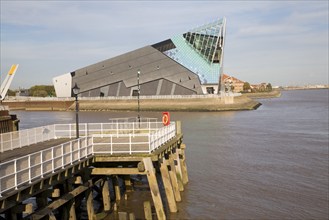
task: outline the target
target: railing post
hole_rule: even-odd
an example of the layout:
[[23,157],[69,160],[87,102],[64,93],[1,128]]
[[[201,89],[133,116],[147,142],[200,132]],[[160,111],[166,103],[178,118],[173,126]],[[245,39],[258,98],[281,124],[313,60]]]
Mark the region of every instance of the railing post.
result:
[[129,148],[130,154],[132,154],[131,149],[131,134],[129,134],[129,146],[130,150]]
[[113,135],[109,136],[112,138],[110,138],[111,144],[110,142],[111,150],[111,156],[113,153]]
[[81,159],[81,155],[80,142],[78,138],[77,142],[78,140],[78,156],[79,160],[78,158],[79,162]]
[[151,135],[149,132],[148,134],[149,148],[149,155],[151,152]]
[[[95,153],[94,148],[94,138],[95,137],[91,136],[91,140],[92,144],[91,142],[92,146],[92,154],[94,154]],[[87,142],[88,144],[88,140],[87,138]],[[88,139],[88,136],[87,137]]]
[[72,141],[70,141],[70,163],[72,166],[73,162],[73,150]]
[[65,145],[61,144],[61,148],[62,158],[62,168],[64,168],[64,146]]
[[11,151],[13,148],[13,142],[12,137],[12,133],[10,131],[10,139],[11,147]]
[[55,166],[54,163],[54,147],[51,148],[52,152],[51,154],[52,166],[52,173],[54,173]]
[[133,137],[135,137],[135,122],[133,122],[133,130],[132,128]]
[[34,143],[37,143],[37,138],[36,140],[37,136],[36,127],[35,129],[34,127]]
[[[40,173],[41,171],[40,175],[41,173],[41,178],[43,178],[43,156],[42,152],[44,151],[40,151]],[[53,154],[52,152],[52,156],[53,158]]]
[[18,189],[17,184],[17,161],[15,158],[14,162],[14,166],[15,178],[15,189],[17,190]]
[[71,140],[72,136],[72,124],[69,124],[69,137]]
[[31,155],[29,154],[28,158],[28,162],[29,176],[29,183],[31,183]]
[[87,159],[88,155],[88,152],[87,143],[85,146],[85,156]]
[[119,129],[119,125],[117,121],[116,125],[117,123],[117,136],[118,138]]
[[85,136],[87,136],[88,138],[89,134],[88,127],[88,123],[85,123]]

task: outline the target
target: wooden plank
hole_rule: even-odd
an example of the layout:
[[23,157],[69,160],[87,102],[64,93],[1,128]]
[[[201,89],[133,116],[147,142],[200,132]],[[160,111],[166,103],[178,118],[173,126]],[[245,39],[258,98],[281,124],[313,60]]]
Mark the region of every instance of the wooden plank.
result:
[[153,165],[153,163],[150,157],[146,158],[143,158],[144,165],[147,172],[147,177],[150,188],[151,193],[156,211],[158,219],[163,220],[161,219],[165,220],[166,218],[164,211],[163,205],[159,189],[157,181],[156,176]]
[[139,172],[137,168],[92,168],[92,170],[91,174],[94,175],[133,175],[142,174],[146,174],[146,172]]

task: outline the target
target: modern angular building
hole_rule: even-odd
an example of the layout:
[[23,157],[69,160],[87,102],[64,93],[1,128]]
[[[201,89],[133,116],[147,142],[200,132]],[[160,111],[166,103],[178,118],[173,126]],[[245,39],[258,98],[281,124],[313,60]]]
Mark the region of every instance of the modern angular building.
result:
[[53,78],[56,93],[58,97],[72,97],[72,88],[76,83],[80,89],[80,95],[84,97],[111,96],[132,96],[137,95],[139,87],[140,95],[145,96],[150,95],[154,96],[159,95],[181,95],[204,94],[216,94],[220,92],[221,76],[223,69],[223,58],[225,38],[225,30],[226,20],[224,18],[191,30],[155,44],[143,47],[139,49],[84,67],[63,75]]

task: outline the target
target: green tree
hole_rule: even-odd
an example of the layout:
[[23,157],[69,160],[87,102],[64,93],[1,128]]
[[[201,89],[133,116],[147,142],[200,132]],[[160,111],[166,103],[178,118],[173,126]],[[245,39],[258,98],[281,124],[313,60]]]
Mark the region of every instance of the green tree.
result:
[[8,96],[15,96],[16,94],[17,93],[13,90],[9,89],[7,93]]
[[249,83],[247,82],[245,82],[243,86],[243,91],[246,92],[250,90],[251,88]]
[[56,96],[54,86],[46,85],[34,85],[36,86],[32,86],[29,90],[29,94],[32,96],[43,97],[51,96]]

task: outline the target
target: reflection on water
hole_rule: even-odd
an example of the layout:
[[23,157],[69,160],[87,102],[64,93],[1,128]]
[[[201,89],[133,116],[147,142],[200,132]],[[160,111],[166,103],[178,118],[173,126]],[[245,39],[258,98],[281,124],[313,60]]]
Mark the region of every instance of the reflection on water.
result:
[[[223,112],[211,113],[191,113],[171,112],[171,120],[181,120],[184,134],[184,141],[187,146],[187,161],[189,176],[189,183],[182,194],[182,202],[178,203],[179,209],[178,214],[171,214],[170,218],[191,219],[317,219],[328,219],[328,90],[311,90],[307,91],[284,91],[281,98],[261,100],[262,106],[256,111]],[[27,128],[55,123],[71,123],[75,121],[75,112],[31,112],[15,111],[21,121],[21,128]],[[109,118],[137,116],[135,112],[80,112],[80,122],[108,122]],[[142,117],[161,117],[161,113],[148,112],[142,113]]]

